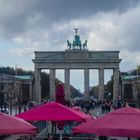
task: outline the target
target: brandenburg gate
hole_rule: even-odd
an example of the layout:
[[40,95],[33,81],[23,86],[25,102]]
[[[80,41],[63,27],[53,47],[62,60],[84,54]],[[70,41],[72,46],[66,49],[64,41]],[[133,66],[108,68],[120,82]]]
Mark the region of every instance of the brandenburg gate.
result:
[[49,69],[50,71],[50,98],[51,100],[55,100],[55,73],[56,69],[64,69],[64,75],[65,95],[65,99],[69,101],[70,93],[70,70],[73,69],[83,69],[84,71],[84,96],[87,101],[89,97],[89,70],[92,69],[98,69],[99,71],[99,96],[100,100],[103,100],[104,88],[104,69],[112,69],[113,71],[113,81],[114,79],[113,86],[113,99],[117,101],[119,94],[119,64],[121,61],[121,59],[119,59],[119,51],[89,51],[87,48],[87,40],[83,43],[81,43],[80,37],[78,34],[78,28],[76,28],[75,31],[75,38],[71,44],[71,42],[67,40],[67,49],[64,51],[36,51],[35,54],[35,59],[33,59],[33,61],[35,65],[35,87],[34,100],[38,102],[38,104],[41,100],[41,71],[43,69]]

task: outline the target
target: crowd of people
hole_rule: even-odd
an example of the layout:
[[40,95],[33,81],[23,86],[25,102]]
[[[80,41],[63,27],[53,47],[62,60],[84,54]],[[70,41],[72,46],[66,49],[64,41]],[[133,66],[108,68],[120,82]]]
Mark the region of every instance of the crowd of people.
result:
[[[78,107],[79,109],[80,110],[88,114],[89,114],[95,109],[96,109],[95,111],[96,113],[96,110],[102,111],[100,112],[101,113],[97,112],[97,114],[93,114],[97,116],[92,116],[97,118],[102,114],[99,113],[106,114],[109,113],[112,109],[116,109],[120,108],[124,106],[127,106],[128,102],[126,100],[123,104],[121,100],[115,101],[108,99],[104,99],[103,101],[91,99],[89,100],[88,101],[81,98],[74,98],[76,99],[72,99],[68,101],[65,101],[65,105],[72,108],[73,107]],[[73,125],[73,122],[72,124],[68,124],[64,125],[63,129],[65,134],[69,134],[71,131],[71,129]],[[35,102],[31,102],[27,104],[29,105],[27,106],[25,106],[25,110],[23,111],[26,111],[32,108],[36,107],[36,106]],[[43,139],[45,140],[46,139],[53,140],[53,135],[49,134],[48,133],[48,138]],[[99,140],[106,140],[106,137],[99,137]],[[51,102],[48,100],[49,101],[43,100],[42,100],[41,104],[43,104],[47,102]],[[58,126],[60,125],[56,125],[60,130],[62,129]]]
[[120,101],[122,100],[114,101],[109,99],[105,99],[102,101],[98,100],[94,101],[96,100],[91,100],[87,101],[79,99],[75,99],[71,101],[71,106],[78,106],[80,107],[83,112],[84,110],[84,112],[89,114],[90,110],[98,109],[101,108],[101,113],[103,114],[108,113],[112,110],[114,110],[128,105],[129,104],[129,106],[134,107],[136,107],[132,104],[133,106],[130,105],[131,104],[126,101],[124,102]]
[[[103,101],[91,99],[89,100],[88,101],[81,98],[74,98],[76,99],[72,99],[68,101],[65,101],[65,104],[63,104],[69,107],[75,107],[75,106],[80,108],[80,110],[88,114],[90,114],[90,111],[95,109],[99,109],[100,108],[101,110],[101,112],[102,114],[109,113],[113,108],[114,110],[122,107],[127,106],[128,102],[126,101],[123,103],[121,100],[115,101],[108,99],[104,99]],[[24,111],[31,110],[29,109],[34,108],[36,107],[36,103],[33,101],[31,102],[30,102],[26,105],[24,107]],[[51,101],[47,100],[49,101],[43,100],[42,100],[41,103],[42,104],[49,102]],[[132,104],[134,106],[129,105],[129,106],[134,107],[136,107]],[[95,116],[98,117],[98,116],[99,115]]]

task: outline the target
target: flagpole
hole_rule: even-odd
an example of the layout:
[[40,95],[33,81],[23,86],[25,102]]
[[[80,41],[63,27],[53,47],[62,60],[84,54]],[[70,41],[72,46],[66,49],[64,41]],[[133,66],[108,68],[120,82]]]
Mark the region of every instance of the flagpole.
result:
[[137,65],[137,77],[139,74],[139,65]]

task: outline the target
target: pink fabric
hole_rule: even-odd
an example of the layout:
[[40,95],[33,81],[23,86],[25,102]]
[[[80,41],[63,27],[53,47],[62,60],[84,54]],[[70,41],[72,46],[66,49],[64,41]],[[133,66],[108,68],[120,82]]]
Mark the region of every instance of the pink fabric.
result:
[[69,108],[73,111],[72,112],[76,113],[76,114],[81,116],[85,118],[85,121],[92,120],[96,119],[90,115],[84,113],[84,112],[77,110],[76,110],[72,108]]
[[15,134],[33,134],[37,133],[37,128],[29,123],[25,121],[22,119],[3,113],[0,113],[0,135],[6,135],[10,134],[8,135]]
[[57,85],[59,86],[56,88],[56,102],[60,103],[64,105],[65,103],[65,101],[64,96],[65,98],[64,88],[62,84],[61,83]]
[[56,89],[56,96],[65,96],[64,89],[63,85],[60,83],[59,83]]
[[82,133],[95,134],[103,136],[114,136],[131,137],[140,137],[140,111],[136,109],[130,107],[126,107],[113,111],[113,112],[102,117],[97,119],[88,121],[87,123],[83,123],[83,124],[78,126],[74,128],[73,127],[73,132],[76,133]]
[[38,107],[22,113],[17,115],[16,116],[20,118],[23,118],[24,120],[31,121],[39,120],[56,121],[84,121],[88,119],[89,118],[91,118],[91,116],[80,112],[77,112],[77,111],[67,107],[59,103],[53,102],[49,102],[45,104]]
[[78,111],[80,111],[80,107],[76,106],[75,106],[71,108]]

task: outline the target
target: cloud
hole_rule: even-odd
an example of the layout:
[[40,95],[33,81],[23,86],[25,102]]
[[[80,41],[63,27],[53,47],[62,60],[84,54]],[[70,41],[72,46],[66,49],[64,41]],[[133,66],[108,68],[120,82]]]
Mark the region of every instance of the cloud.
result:
[[[79,29],[78,34],[79,32],[82,42],[88,39],[88,49],[93,51],[100,50],[116,50],[120,51],[120,57],[122,60],[120,67],[121,71],[125,71],[130,70],[134,68],[138,65],[140,58],[139,54],[140,52],[140,46],[139,48],[140,40],[139,38],[140,34],[140,19],[139,21],[140,13],[140,2],[137,0],[70,0],[27,0],[29,1],[21,0],[0,0],[0,50],[1,48],[0,54],[1,64],[5,66],[10,66],[15,67],[15,65],[22,68],[27,69],[34,69],[34,63],[31,61],[34,57],[34,51],[64,51],[67,47],[67,40],[72,42],[74,38],[74,32],[73,28],[78,27]],[[75,85],[79,89],[83,90],[83,78],[83,71],[71,71],[73,77],[71,77],[71,84]],[[90,85],[96,85],[98,80],[98,72],[96,71],[90,73]],[[57,72],[60,78],[65,73]],[[107,76],[113,72],[105,73],[105,80]]]
[[65,21],[69,22],[72,20],[87,18],[92,15],[96,15],[99,12],[105,12],[116,11],[120,13],[127,11],[130,8],[134,6],[138,3],[137,0],[116,0],[118,1],[112,0],[104,0],[100,1],[96,0],[86,0],[88,1],[80,0],[70,0],[72,1],[64,0],[59,1],[57,0],[35,0],[37,1],[32,0],[28,1],[22,0],[15,0],[9,1],[11,0],[4,1],[6,0],[1,0],[0,3],[0,22],[1,20],[0,27],[0,32],[1,36],[3,35],[6,37],[13,37],[18,36],[29,31],[30,30],[38,30],[49,29],[53,24]]
[[72,42],[74,38],[74,33],[73,28],[78,27],[82,42],[88,39],[88,46],[89,50],[120,50],[120,57],[125,60],[121,62],[126,64],[126,61],[134,64],[139,61],[139,57],[132,61],[129,60],[133,58],[133,55],[137,55],[140,50],[139,43],[140,45],[139,35],[140,37],[140,19],[139,21],[140,13],[140,6],[139,1],[135,0],[101,0],[103,1],[95,0],[69,0],[60,0],[62,1],[54,0],[32,0],[28,1],[20,0],[14,0],[10,1],[0,0],[0,37],[14,45],[9,49],[9,53],[15,57],[15,56],[26,59],[32,59],[34,56],[34,51],[40,50],[41,51],[47,51],[51,50],[60,51],[65,50],[67,46],[66,40],[70,40]]
[[[81,36],[82,43],[83,42],[87,39],[88,41],[88,48],[91,50],[120,50],[123,55],[122,51],[129,55],[130,56],[129,50],[131,52],[135,52],[139,51],[139,47],[140,41],[139,42],[140,26],[139,28],[140,21],[138,18],[140,15],[140,6],[135,7],[135,8],[125,12],[121,14],[115,11],[113,12],[109,12],[107,13],[101,12],[93,16],[92,15],[85,19],[85,18],[75,20],[71,20],[70,22],[65,21],[57,23],[54,23],[52,27],[50,29],[38,30],[34,30],[32,31],[30,30],[21,36],[13,37],[13,41],[20,44],[21,44],[21,41],[25,47],[24,48],[24,52],[22,47],[17,49],[18,54],[22,54],[23,55],[30,53],[30,55],[33,54],[34,49],[35,50],[65,50],[67,46],[66,45],[66,41],[68,38],[71,42],[74,38],[74,33],[73,28],[75,27],[79,27],[79,33]],[[18,51],[21,49],[22,51]]]

